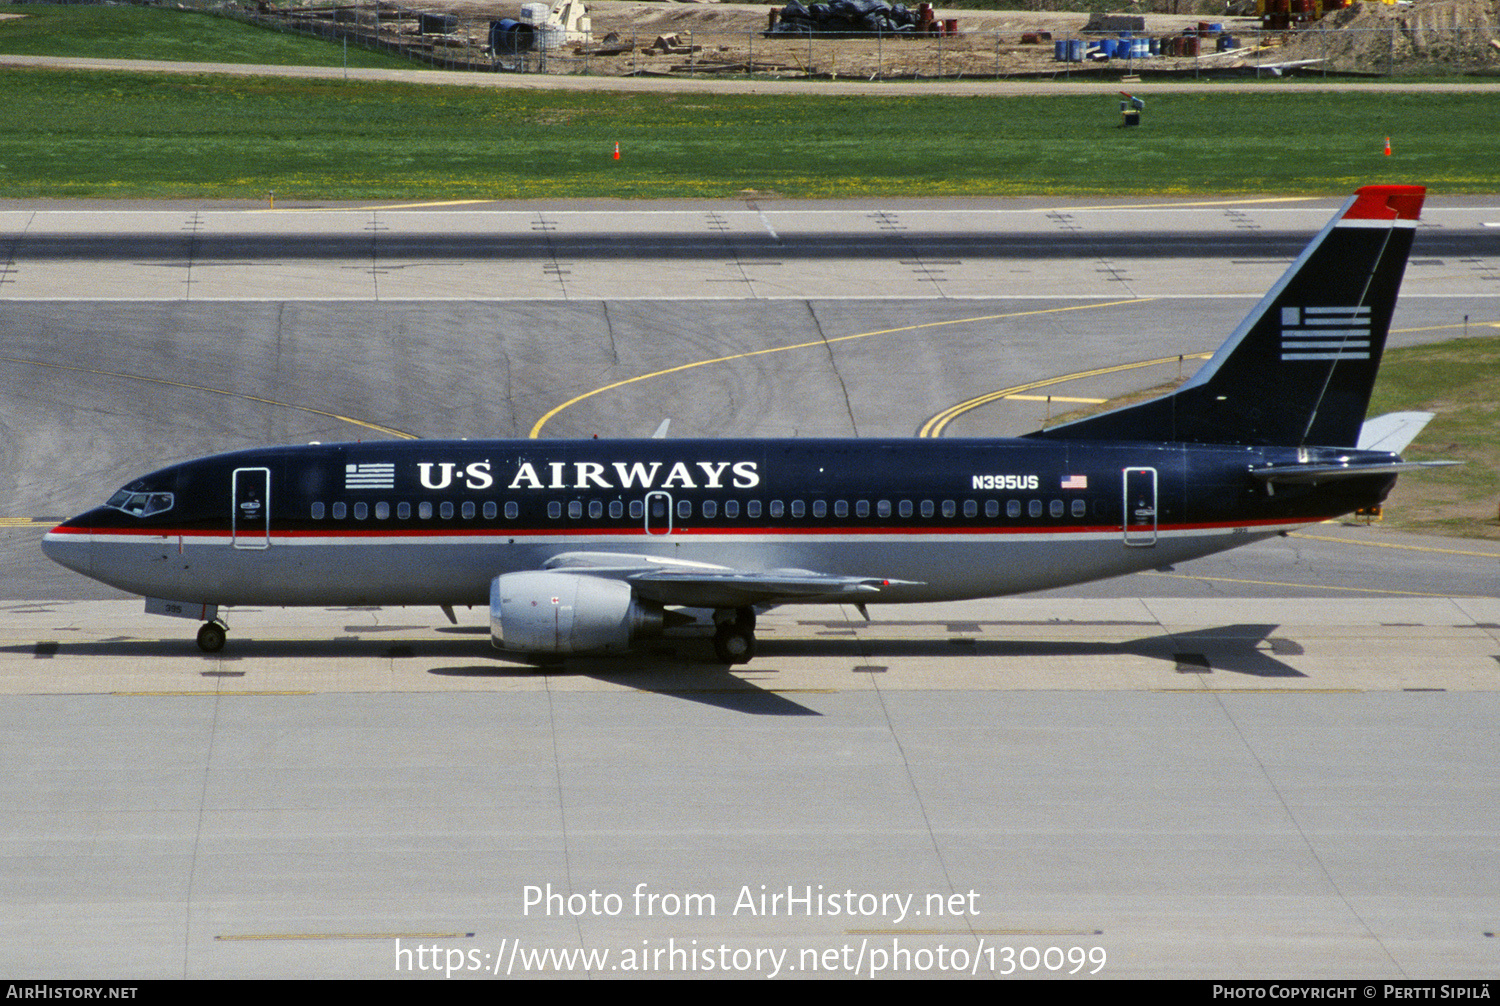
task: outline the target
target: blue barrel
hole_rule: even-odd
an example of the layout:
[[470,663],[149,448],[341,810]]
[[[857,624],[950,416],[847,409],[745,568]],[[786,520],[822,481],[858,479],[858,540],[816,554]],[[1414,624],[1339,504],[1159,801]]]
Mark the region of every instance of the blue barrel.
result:
[[1070,62],[1084,62],[1086,51],[1086,45],[1085,40],[1081,39],[1068,40],[1068,57]]
[[1068,48],[1066,40],[1054,40],[1054,61],[1066,61],[1068,57]]
[[1152,56],[1160,56],[1162,41],[1159,37],[1153,37],[1149,39],[1149,54]]
[[1227,34],[1219,35],[1218,42],[1218,52],[1224,52],[1236,48],[1236,40],[1231,36]]
[[533,26],[508,18],[490,21],[489,42],[491,53],[496,56],[530,51],[533,47],[535,39]]

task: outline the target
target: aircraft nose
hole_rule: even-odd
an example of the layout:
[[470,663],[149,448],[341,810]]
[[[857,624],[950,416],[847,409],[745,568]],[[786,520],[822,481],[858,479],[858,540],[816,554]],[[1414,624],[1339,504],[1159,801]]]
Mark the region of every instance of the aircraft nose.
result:
[[76,518],[57,526],[45,534],[41,543],[41,549],[48,558],[62,566],[87,575],[92,573],[92,536],[78,526]]

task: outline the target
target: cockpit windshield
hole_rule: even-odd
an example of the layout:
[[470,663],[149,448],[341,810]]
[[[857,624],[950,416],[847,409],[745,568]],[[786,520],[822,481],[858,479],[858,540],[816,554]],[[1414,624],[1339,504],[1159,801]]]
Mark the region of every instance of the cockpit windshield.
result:
[[105,505],[136,517],[146,517],[172,509],[174,503],[174,494],[159,492],[133,492],[122,489],[109,498]]

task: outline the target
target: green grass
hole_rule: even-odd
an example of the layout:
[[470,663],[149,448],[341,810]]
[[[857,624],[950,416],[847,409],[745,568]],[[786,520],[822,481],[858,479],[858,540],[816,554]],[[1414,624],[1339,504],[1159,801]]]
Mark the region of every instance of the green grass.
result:
[[1371,416],[1396,411],[1431,411],[1438,415],[1404,454],[1408,460],[1461,460],[1465,465],[1402,475],[1385,508],[1385,524],[1399,528],[1430,533],[1500,539],[1497,509],[1500,505],[1500,336],[1464,339],[1386,352],[1369,411]]
[[[261,197],[268,188],[289,199],[601,197],[723,197],[749,190],[795,197],[908,195],[1157,194],[1220,192],[1341,193],[1370,182],[1423,183],[1440,193],[1500,191],[1500,148],[1494,136],[1495,94],[1213,93],[1154,96],[1141,129],[1117,129],[1117,98],[1093,85],[1081,85],[1079,96],[1003,98],[866,96],[855,97],[703,95],[533,91],[316,80],[10,70],[0,74],[0,164],[10,197]],[[1387,134],[1397,155],[1380,155]],[[624,159],[609,157],[617,140]]]
[[[280,65],[344,66],[343,45],[310,37],[271,30],[200,12],[171,10],[162,7],[24,4],[0,6],[0,13],[25,16],[0,20],[0,54]],[[388,53],[363,50],[351,43],[348,50],[349,67],[413,67],[412,61]]]

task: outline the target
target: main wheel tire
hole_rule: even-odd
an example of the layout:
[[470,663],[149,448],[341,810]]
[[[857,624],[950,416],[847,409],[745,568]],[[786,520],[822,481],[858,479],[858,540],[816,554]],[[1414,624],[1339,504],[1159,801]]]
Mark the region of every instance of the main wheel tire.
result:
[[226,630],[224,626],[216,622],[206,622],[200,628],[197,634],[197,646],[206,653],[214,653],[222,650],[226,641]]
[[747,663],[752,659],[755,653],[756,644],[754,632],[737,623],[722,624],[716,631],[714,638],[715,654],[721,662],[729,665]]

